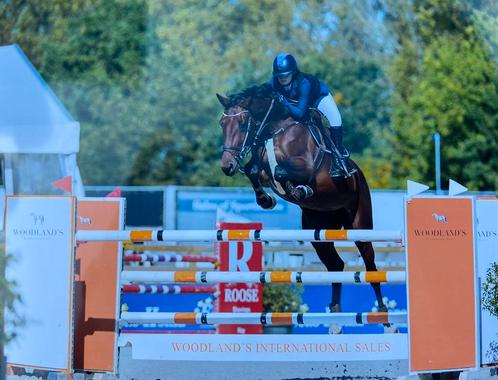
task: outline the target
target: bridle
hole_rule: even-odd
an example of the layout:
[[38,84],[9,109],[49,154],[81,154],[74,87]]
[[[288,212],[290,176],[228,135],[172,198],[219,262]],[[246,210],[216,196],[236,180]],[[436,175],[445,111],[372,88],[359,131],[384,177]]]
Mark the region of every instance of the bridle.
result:
[[[240,170],[241,163],[247,156],[251,149],[256,143],[255,143],[266,125],[266,121],[273,107],[274,103],[274,98],[271,103],[262,122],[258,122],[254,120],[250,111],[245,109],[237,113],[233,114],[228,114],[223,111],[223,117],[234,117],[239,116],[246,113],[249,113],[249,117],[245,127],[243,126],[240,128],[246,130],[242,145],[239,147],[233,146],[223,145],[223,152],[227,152],[231,154],[236,161],[238,165]],[[257,129],[253,136],[252,141],[249,141],[252,130],[255,130],[256,126]]]
[[241,129],[245,129],[245,134],[243,142],[240,147],[235,146],[223,145],[223,152],[227,152],[231,154],[240,166],[241,162],[246,158],[253,144],[248,142],[249,138],[250,132],[253,126],[257,126],[257,124],[252,117],[251,112],[247,110],[243,110],[237,113],[231,114],[223,113],[223,117],[236,117],[249,112],[249,117],[246,126],[242,126]]

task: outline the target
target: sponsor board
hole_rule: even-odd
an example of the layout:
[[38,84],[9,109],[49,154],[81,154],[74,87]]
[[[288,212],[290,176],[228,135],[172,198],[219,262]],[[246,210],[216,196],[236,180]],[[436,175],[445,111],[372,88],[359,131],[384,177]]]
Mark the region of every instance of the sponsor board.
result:
[[399,334],[331,335],[206,335],[201,336],[184,334],[164,335],[122,333],[119,340],[121,347],[131,342],[133,359],[162,360],[233,361],[326,361],[389,360],[406,360],[408,353],[407,334]]
[[[13,257],[6,269],[6,279],[15,284],[13,290],[19,297],[20,302],[15,302],[16,315],[6,314],[6,327],[9,334],[14,327],[17,337],[6,346],[8,364],[71,371],[73,299],[75,197],[35,196],[8,196],[6,202],[6,254]],[[17,328],[12,322],[19,317],[25,320],[25,325]]]
[[409,314],[410,372],[424,372],[435,370],[476,368],[476,303],[475,282],[473,202],[472,197],[438,197],[436,198],[413,198],[407,201],[406,249],[407,253],[407,278]]
[[[480,299],[485,301],[484,287],[487,281],[488,271],[492,270],[493,264],[498,264],[498,199],[478,199],[476,203],[477,227],[477,251],[478,255],[477,260],[478,270],[478,274],[480,281]],[[481,303],[481,364],[486,365],[498,363],[498,317],[490,312],[489,307],[485,307]]]

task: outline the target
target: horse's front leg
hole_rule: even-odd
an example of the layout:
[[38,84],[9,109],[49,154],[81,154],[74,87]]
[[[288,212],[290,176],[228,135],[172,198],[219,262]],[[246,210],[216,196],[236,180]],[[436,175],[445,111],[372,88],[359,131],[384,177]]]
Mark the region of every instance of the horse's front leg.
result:
[[273,209],[276,204],[276,200],[274,196],[267,193],[264,189],[261,183],[260,179],[261,173],[261,169],[257,163],[252,159],[244,168],[244,172],[250,181],[256,196],[256,203],[264,209]]
[[306,185],[299,185],[295,186],[292,181],[290,176],[286,169],[279,165],[276,165],[274,173],[274,179],[280,183],[288,196],[292,199],[298,202],[313,196],[314,193],[310,186]]

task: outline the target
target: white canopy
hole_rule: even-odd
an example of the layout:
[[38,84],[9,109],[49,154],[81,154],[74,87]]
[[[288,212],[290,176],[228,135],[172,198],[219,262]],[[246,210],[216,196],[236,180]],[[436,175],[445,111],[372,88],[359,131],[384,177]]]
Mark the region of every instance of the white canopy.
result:
[[52,184],[64,177],[72,177],[72,194],[80,196],[84,195],[84,190],[76,160],[76,154],[79,150],[80,125],[72,117],[34,67],[18,45],[0,46],[0,158],[3,158],[3,175],[6,194],[60,194],[65,192]]
[[52,153],[69,154],[79,152],[79,123],[74,120],[40,75],[18,45],[0,46],[0,153]]

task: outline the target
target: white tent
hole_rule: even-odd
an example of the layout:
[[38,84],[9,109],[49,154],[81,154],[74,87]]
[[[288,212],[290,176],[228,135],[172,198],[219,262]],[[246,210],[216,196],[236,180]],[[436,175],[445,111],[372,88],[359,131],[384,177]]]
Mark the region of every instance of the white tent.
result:
[[51,183],[71,175],[73,194],[83,196],[83,186],[76,161],[76,154],[79,149],[79,123],[75,121],[34,67],[18,45],[0,46],[0,158],[3,158],[3,175],[6,194],[63,194]]

